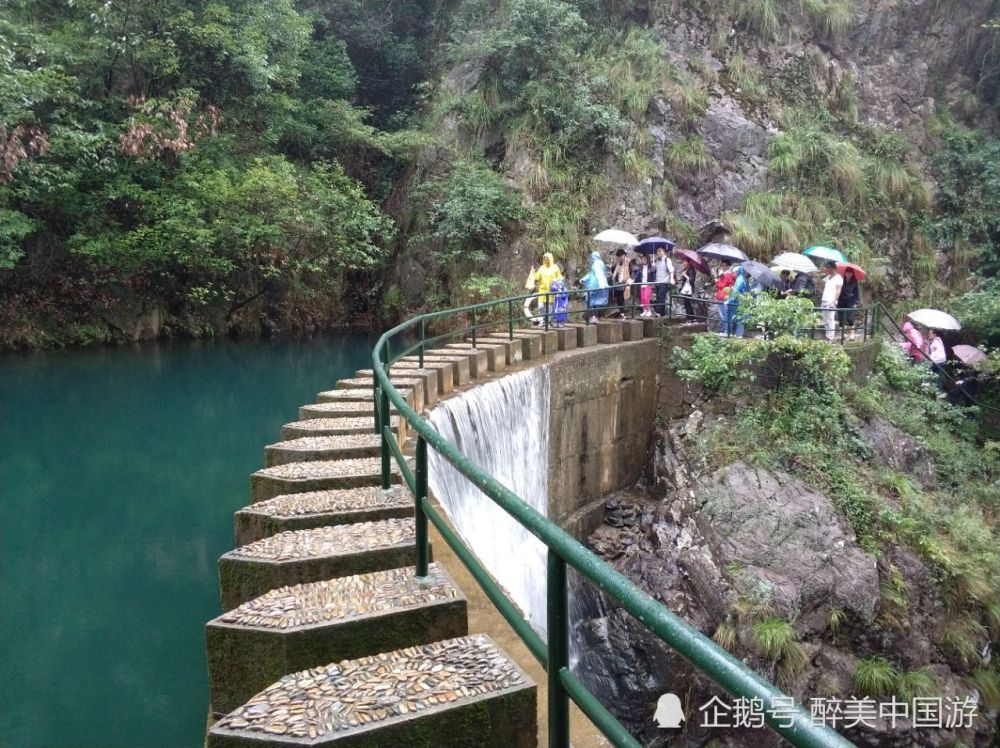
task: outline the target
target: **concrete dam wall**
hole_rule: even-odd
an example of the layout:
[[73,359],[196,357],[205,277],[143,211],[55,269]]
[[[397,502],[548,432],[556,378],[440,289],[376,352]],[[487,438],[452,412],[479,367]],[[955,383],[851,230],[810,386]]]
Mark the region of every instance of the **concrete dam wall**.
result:
[[[438,404],[429,414],[431,424],[475,463],[539,511],[579,537],[589,510],[603,495],[634,484],[641,475],[656,408],[656,383],[661,349],[653,339],[611,347],[599,346],[560,353],[544,363],[489,381]],[[545,584],[546,566],[544,546],[433,451],[429,453],[431,490],[465,540],[538,631],[545,634],[546,594]]]

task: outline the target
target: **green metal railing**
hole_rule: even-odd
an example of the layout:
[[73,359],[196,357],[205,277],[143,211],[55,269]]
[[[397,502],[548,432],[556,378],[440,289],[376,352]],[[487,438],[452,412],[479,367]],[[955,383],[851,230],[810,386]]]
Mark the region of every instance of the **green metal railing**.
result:
[[[567,567],[572,568],[636,618],[716,684],[738,698],[759,699],[769,707],[786,695],[653,598],[472,462],[416,413],[391,383],[391,364],[414,353],[422,367],[425,350],[448,339],[469,337],[477,348],[483,329],[501,329],[511,341],[517,328],[527,322],[522,311],[523,300],[540,297],[531,294],[417,316],[381,335],[373,350],[376,431],[381,437],[382,489],[390,489],[392,457],[415,498],[416,555],[415,576],[428,576],[428,522],[432,522],[493,603],[546,670],[548,690],[548,735],[551,748],[569,748],[569,699],[573,700],[614,745],[637,748],[641,745],[569,669],[569,627]],[[542,639],[428,499],[428,448],[433,448],[471,482],[547,547],[547,642]],[[834,731],[814,723],[805,710],[798,706],[790,713],[764,709],[767,723],[796,747],[808,748],[844,748],[854,745]],[[415,466],[411,471],[390,424],[390,404],[416,434]],[[460,322],[445,332],[428,338],[428,327],[441,321]],[[548,329],[553,313],[547,311],[541,324]],[[407,346],[406,337],[417,338]]]

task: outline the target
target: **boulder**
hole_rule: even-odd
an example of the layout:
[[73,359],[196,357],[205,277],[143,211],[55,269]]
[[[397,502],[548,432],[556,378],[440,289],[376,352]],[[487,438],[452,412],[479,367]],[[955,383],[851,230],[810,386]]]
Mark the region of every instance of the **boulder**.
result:
[[798,629],[819,633],[825,628],[831,607],[845,608],[867,624],[874,620],[879,593],[878,577],[875,560],[862,550],[829,499],[788,474],[774,473],[738,462],[699,479],[694,490],[691,517],[712,550],[715,564],[734,571],[731,575],[738,594],[755,599],[763,597],[778,616],[796,621]]

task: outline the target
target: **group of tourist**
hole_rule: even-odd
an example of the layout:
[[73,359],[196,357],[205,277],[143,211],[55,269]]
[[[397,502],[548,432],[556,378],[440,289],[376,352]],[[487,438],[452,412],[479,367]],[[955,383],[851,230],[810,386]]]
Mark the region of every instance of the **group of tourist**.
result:
[[[740,296],[747,293],[767,291],[780,298],[798,297],[815,300],[818,285],[809,273],[781,270],[779,286],[765,289],[758,286],[742,266],[727,260],[720,261],[707,287],[698,288],[698,269],[689,257],[681,256],[677,264],[673,261],[667,248],[660,245],[653,254],[645,253],[631,260],[623,248],[615,252],[609,269],[599,250],[591,253],[589,270],[580,280],[580,286],[588,291],[585,296],[588,322],[595,323],[603,313],[625,318],[627,308],[637,301],[641,311],[639,317],[666,317],[668,290],[673,288],[683,306],[686,323],[707,319],[707,314],[696,314],[695,303],[712,295],[719,303],[720,333],[741,337],[745,334],[744,321],[738,310]],[[827,261],[822,268],[824,279],[821,297],[819,301],[827,340],[834,341],[837,324],[849,331],[848,340],[856,339],[855,312],[861,301],[859,281],[851,267],[839,274],[835,262]],[[557,327],[564,325],[567,317],[568,287],[562,272],[551,253],[546,253],[538,266],[531,269],[525,284],[525,291],[539,294],[537,313],[530,311],[534,297],[524,298],[524,315],[537,324],[549,313]]]

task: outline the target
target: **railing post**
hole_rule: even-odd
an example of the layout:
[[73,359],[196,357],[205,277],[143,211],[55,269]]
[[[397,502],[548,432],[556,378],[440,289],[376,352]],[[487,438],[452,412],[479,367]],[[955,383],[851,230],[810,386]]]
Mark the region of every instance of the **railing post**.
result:
[[547,672],[548,694],[548,744],[550,748],[569,748],[569,700],[560,676],[560,671],[569,665],[567,578],[565,561],[549,547],[547,557],[547,623],[548,645]]
[[508,329],[509,339],[513,341],[514,335],[514,322],[513,301],[508,299]]
[[[389,400],[388,395],[384,388],[378,387],[379,397],[377,410],[380,421],[379,431],[381,436],[380,446],[381,468],[381,488],[386,491],[391,488],[391,457],[390,448],[387,441],[389,437],[385,432],[391,423],[389,409]],[[386,360],[388,357],[388,353],[386,348]]]
[[421,317],[419,326],[420,344],[418,355],[418,363],[421,369],[424,365],[424,352],[425,330],[425,320]]
[[[548,331],[549,328],[551,303],[545,303],[544,326],[544,330]],[[545,295],[545,296],[539,298],[539,306],[541,306],[541,299],[544,298],[546,299],[553,298],[554,300],[554,296]]]
[[415,576],[420,577],[428,577],[428,527],[427,516],[423,508],[422,502],[428,496],[428,474],[427,443],[423,436],[418,436],[415,455],[415,529],[416,563]]
[[472,344],[473,348],[477,348],[477,329],[478,325],[477,320],[477,312],[475,308],[472,311],[472,331],[471,335],[472,339]]
[[630,291],[631,302],[632,300],[631,319],[635,320],[636,316],[637,296],[639,295],[641,287],[639,284],[632,284],[628,287],[633,290]]

